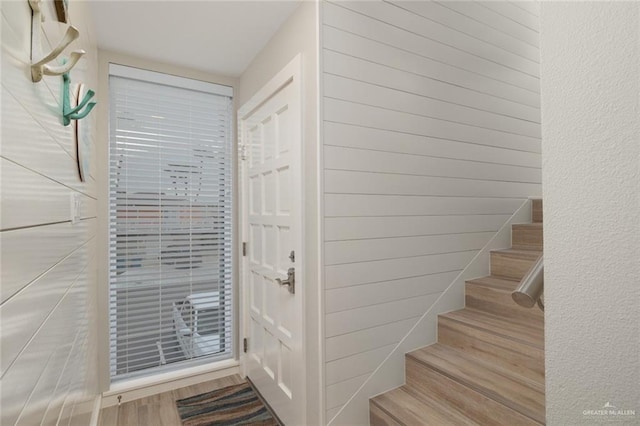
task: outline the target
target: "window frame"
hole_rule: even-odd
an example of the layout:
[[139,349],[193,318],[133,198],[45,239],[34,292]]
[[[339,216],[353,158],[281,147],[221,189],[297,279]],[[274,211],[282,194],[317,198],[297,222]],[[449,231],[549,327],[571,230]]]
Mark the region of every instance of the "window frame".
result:
[[[106,365],[106,376],[111,384],[129,381],[133,379],[144,378],[170,373],[173,377],[179,370],[197,368],[201,364],[211,365],[212,370],[216,369],[215,364],[228,366],[230,361],[238,361],[239,354],[238,335],[238,309],[239,305],[238,272],[238,215],[237,210],[238,202],[237,177],[238,163],[236,129],[236,113],[235,80],[223,77],[220,79],[230,82],[221,84],[207,81],[211,76],[204,79],[196,79],[179,75],[111,62],[107,62],[106,82],[109,88],[109,80],[112,75],[220,95],[227,96],[231,99],[232,107],[229,119],[230,127],[229,135],[230,143],[230,187],[231,247],[230,251],[231,263],[230,274],[231,290],[229,294],[232,299],[230,321],[231,347],[230,356],[220,360],[211,361],[211,356],[206,356],[189,360],[186,365],[182,366],[183,362],[179,362],[149,369],[141,370],[140,375],[136,372],[114,377],[110,376],[110,358],[107,354]],[[107,135],[106,139],[107,165],[111,159],[111,127],[109,123],[110,106],[107,106]],[[195,335],[195,306],[191,305],[192,317],[190,328]],[[111,279],[107,276],[106,291],[108,296],[111,289]],[[106,327],[108,330],[110,322],[108,312],[110,304],[107,297],[107,310]],[[106,339],[107,348],[111,350],[111,336],[107,333]],[[107,184],[107,204],[111,201],[110,194],[111,186]],[[111,239],[111,233],[107,230],[107,241]],[[108,164],[106,175],[110,178],[110,172]],[[107,228],[111,222],[107,214]],[[107,248],[107,258],[111,257]],[[105,361],[101,360],[101,366],[105,365]],[[154,370],[147,374],[147,370]]]

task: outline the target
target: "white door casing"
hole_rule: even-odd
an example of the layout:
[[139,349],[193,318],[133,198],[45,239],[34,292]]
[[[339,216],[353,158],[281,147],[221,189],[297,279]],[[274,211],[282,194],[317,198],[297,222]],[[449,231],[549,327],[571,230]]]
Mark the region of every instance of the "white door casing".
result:
[[[243,307],[241,318],[241,329],[248,340],[248,350],[241,358],[243,371],[252,381],[283,422],[287,425],[303,424],[305,417],[304,317],[303,308],[304,293],[302,251],[303,232],[302,227],[303,201],[302,182],[301,62],[299,54],[238,111],[239,141],[242,182],[241,186],[242,241],[247,242],[247,252],[242,261],[241,292]],[[285,281],[289,268],[295,268],[295,292],[291,294],[289,286],[278,284],[278,279]]]

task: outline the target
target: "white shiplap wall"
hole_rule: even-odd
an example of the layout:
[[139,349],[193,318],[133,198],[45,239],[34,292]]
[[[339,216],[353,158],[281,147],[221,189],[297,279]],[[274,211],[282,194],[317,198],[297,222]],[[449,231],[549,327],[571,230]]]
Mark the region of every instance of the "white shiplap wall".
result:
[[[96,200],[95,181],[91,176],[85,184],[80,181],[77,169],[76,150],[70,126],[64,127],[61,121],[61,77],[45,77],[41,83],[32,83],[30,75],[31,10],[26,0],[1,2],[2,75],[1,80],[2,125],[0,158],[1,182],[0,253],[1,257],[0,317],[1,373],[0,425],[89,425],[97,392],[96,313],[95,232]],[[70,7],[71,23],[79,29],[81,37],[72,44],[73,49],[83,48],[87,53],[71,73],[72,83],[84,82],[95,91],[97,80],[97,51],[83,2],[73,2]],[[46,20],[42,33],[43,49],[50,49],[62,36],[65,26],[54,21],[53,2],[44,2]],[[70,224],[70,194],[79,196],[81,220],[76,224]],[[95,112],[85,119],[90,129],[90,138],[95,139]]]
[[326,422],[336,424],[365,424],[369,413],[352,414],[353,410],[341,411],[414,324],[528,196],[541,195],[539,60],[536,4],[500,2],[325,2],[322,7],[322,63],[324,192],[325,362]]

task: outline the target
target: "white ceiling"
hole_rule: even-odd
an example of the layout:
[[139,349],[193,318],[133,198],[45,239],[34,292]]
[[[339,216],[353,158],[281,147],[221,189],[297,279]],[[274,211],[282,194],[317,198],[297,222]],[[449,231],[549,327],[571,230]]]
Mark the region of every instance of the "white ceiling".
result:
[[232,0],[222,1],[146,0],[142,1],[96,0],[89,2],[96,28],[98,47],[158,61],[229,76],[239,76],[286,19],[299,4],[299,0],[275,1],[254,1]]

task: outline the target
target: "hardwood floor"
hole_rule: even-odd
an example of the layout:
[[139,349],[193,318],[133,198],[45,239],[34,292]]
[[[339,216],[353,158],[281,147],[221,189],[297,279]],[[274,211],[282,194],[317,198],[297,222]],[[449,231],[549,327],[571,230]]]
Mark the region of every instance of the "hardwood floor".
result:
[[234,375],[174,390],[124,403],[119,406],[114,406],[103,408],[100,413],[99,426],[182,426],[175,403],[176,400],[181,399],[244,382],[240,376]]

